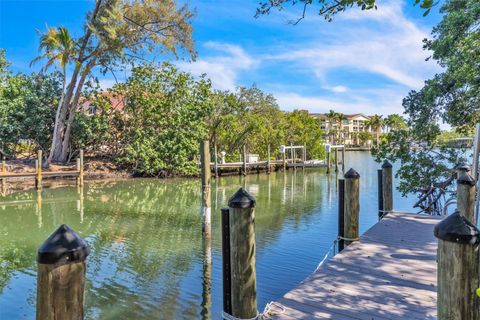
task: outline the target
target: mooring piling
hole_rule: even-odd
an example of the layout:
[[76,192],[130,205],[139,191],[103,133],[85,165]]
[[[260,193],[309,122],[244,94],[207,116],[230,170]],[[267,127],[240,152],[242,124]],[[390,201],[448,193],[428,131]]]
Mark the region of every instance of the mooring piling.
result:
[[246,145],[244,145],[243,148],[243,175],[246,176],[247,174],[247,156]]
[[335,172],[338,172],[339,167],[338,158],[338,148],[335,148]]
[[344,235],[345,245],[348,245],[357,240],[359,236],[359,212],[360,208],[359,199],[359,181],[360,175],[352,167],[344,176],[345,181],[344,194]]
[[[255,230],[254,226],[255,216],[255,208],[256,200],[245,190],[241,187],[230,199],[228,213],[230,261],[230,278],[231,282],[230,289],[230,295],[231,315],[236,318],[249,319],[257,316],[256,284],[255,245]],[[229,304],[225,298],[226,294],[224,290],[224,306]],[[226,210],[222,212],[222,217],[226,214]],[[225,236],[221,239],[226,242]],[[229,260],[224,259],[224,263]]]
[[480,300],[476,294],[476,290],[479,284],[479,252],[477,247],[479,242],[479,231],[473,223],[472,223],[458,211],[448,216],[435,226],[434,230],[434,234],[438,239],[438,287],[437,302],[438,320],[465,319],[480,320]]
[[270,144],[268,144],[267,149],[267,174],[270,174],[271,172],[271,161],[270,157],[271,159],[270,150]]
[[378,169],[377,171],[377,175],[378,195],[378,214],[379,220],[383,217],[384,213],[383,201],[383,171],[382,169]]
[[326,147],[327,159],[327,174],[331,173],[330,172],[331,160],[331,145],[328,144],[324,147]]
[[86,259],[89,253],[88,247],[85,241],[81,238],[71,229],[67,225],[63,224],[42,244],[38,250],[37,257],[38,266],[37,279],[37,295],[36,320],[83,320],[84,312],[84,293],[85,283]]
[[[6,163],[5,156],[2,156],[2,166],[1,170],[3,175],[7,174],[6,173]],[[6,180],[4,177],[2,180],[1,178],[2,190],[4,192],[5,192],[6,186]]]
[[387,160],[385,160],[382,165],[382,181],[383,197],[382,195],[383,201],[383,210],[382,215],[393,210],[393,167],[391,163]]
[[222,208],[221,211],[222,238],[222,259],[223,293],[223,311],[228,314],[232,314],[231,301],[231,271],[230,248],[230,237],[229,214],[229,208]]
[[457,180],[457,207],[460,214],[461,215],[467,218],[470,222],[474,223],[475,219],[474,217],[475,195],[475,182],[472,176],[465,169],[464,171],[460,171]]
[[36,171],[36,176],[35,185],[37,189],[41,189],[42,187],[42,150],[38,150],[37,154]]
[[217,145],[215,141],[214,146],[214,166],[215,178],[218,178],[219,174],[218,176],[218,160],[217,149]]
[[342,148],[342,172],[345,172],[345,144]]
[[338,237],[339,235],[338,244],[338,252],[341,252],[344,248],[345,243],[343,239],[342,238],[344,237],[345,233],[344,223],[345,217],[345,209],[344,205],[345,197],[344,199],[345,193],[345,180],[343,179],[338,179]]
[[204,236],[209,237],[211,234],[211,186],[210,153],[209,140],[205,140],[200,143],[201,174],[202,192],[202,214],[203,216],[202,229]]

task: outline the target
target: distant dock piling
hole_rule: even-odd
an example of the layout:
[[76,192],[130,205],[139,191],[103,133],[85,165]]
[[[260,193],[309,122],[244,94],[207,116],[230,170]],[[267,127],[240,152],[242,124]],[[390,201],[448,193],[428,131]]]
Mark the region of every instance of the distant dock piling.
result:
[[345,181],[344,194],[344,210],[345,214],[344,219],[344,236],[345,244],[348,245],[357,240],[359,236],[359,213],[360,209],[359,198],[359,181],[360,175],[352,167],[344,176]]
[[[230,315],[236,318],[245,319],[257,318],[256,282],[255,233],[254,227],[255,213],[255,199],[246,191],[241,187],[229,200],[229,209],[222,210],[222,229],[223,233],[222,240],[224,292],[224,302],[224,319]],[[227,291],[230,284],[230,293]],[[226,225],[228,219],[228,231]]]
[[344,248],[345,244],[344,240],[339,237],[344,237],[345,235],[345,230],[344,226],[345,220],[345,209],[344,205],[345,199],[345,180],[343,179],[339,179],[338,182],[338,237],[339,235],[338,244],[338,252],[341,252]]
[[393,211],[393,167],[391,163],[387,160],[385,160],[382,165],[382,187],[383,191],[382,192],[383,208],[382,217],[386,213]]
[[383,200],[383,171],[382,169],[378,169],[377,171],[377,175],[378,195],[378,216],[380,220],[382,218],[384,213]]
[[38,264],[37,281],[37,293],[36,320],[83,320],[84,314],[84,293],[85,285],[86,259],[89,253],[88,247],[84,240],[79,237],[75,232],[66,225],[62,225],[38,248],[37,260]]
[[42,167],[43,163],[42,158],[42,150],[38,150],[37,154],[36,171],[36,176],[35,185],[37,189],[41,189],[42,187]]
[[[6,173],[6,163],[5,156],[2,156],[2,164],[1,171],[4,176]],[[1,180],[2,188],[2,192],[5,192],[6,186],[6,179],[4,178],[2,179]]]
[[211,233],[211,179],[210,160],[211,162],[209,140],[205,140],[200,143],[201,174],[202,192],[202,216],[203,214],[202,230],[205,237],[210,237]]

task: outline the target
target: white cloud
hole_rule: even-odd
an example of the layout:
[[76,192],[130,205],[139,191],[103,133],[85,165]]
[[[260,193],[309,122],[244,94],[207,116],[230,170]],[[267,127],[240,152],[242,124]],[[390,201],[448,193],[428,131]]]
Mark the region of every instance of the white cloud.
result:
[[308,44],[295,44],[280,53],[265,55],[264,59],[279,63],[286,63],[295,64],[297,68],[309,71],[324,83],[328,85],[328,73],[341,68],[376,74],[409,88],[419,88],[423,85],[423,81],[440,68],[432,62],[428,63],[424,61],[430,54],[422,49],[422,40],[428,36],[428,32],[419,27],[406,18],[402,10],[402,1],[389,1],[380,6],[378,10],[368,12],[357,10],[351,10],[338,16],[332,24],[337,26],[338,35],[328,42],[323,40],[326,36],[322,28],[317,28],[317,33],[312,35],[314,40]]
[[336,85],[338,86],[332,86],[334,87],[326,88],[336,93],[344,93],[348,91],[348,88],[344,86],[340,85]]
[[370,90],[352,92],[354,98],[349,100],[326,97],[301,95],[297,93],[293,93],[277,92],[273,93],[282,109],[289,111],[296,109],[305,109],[315,113],[327,113],[330,109],[347,114],[358,113],[363,113],[368,115],[379,114],[386,115],[394,113],[401,114],[404,112],[401,103],[405,93],[392,89],[385,89],[374,92]]
[[197,76],[204,74],[213,81],[211,82],[215,88],[223,90],[234,90],[237,84],[238,77],[240,72],[254,68],[258,63],[258,61],[254,60],[241,46],[215,42],[208,42],[203,45],[210,50],[219,54],[208,55],[208,57],[199,59],[196,61],[191,63],[185,62],[180,62],[176,64],[183,70],[188,71]]

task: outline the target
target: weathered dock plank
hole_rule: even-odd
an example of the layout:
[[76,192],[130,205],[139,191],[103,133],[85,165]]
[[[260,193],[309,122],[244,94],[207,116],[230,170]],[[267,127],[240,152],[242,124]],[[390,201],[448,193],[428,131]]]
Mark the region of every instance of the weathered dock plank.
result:
[[433,235],[433,229],[442,217],[437,217],[396,212],[388,215],[370,229],[356,241],[303,281],[298,287],[287,293],[277,302],[285,307],[284,313],[276,315],[275,319],[393,319],[397,320],[410,319],[437,319],[436,303],[437,299],[437,267],[436,260],[437,240]]

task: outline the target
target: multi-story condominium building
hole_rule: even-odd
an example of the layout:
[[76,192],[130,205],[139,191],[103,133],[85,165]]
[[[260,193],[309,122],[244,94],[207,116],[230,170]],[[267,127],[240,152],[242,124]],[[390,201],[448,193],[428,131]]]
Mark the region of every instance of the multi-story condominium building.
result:
[[373,142],[382,132],[383,128],[379,128],[378,132],[372,129],[368,124],[371,118],[372,117],[360,113],[354,114],[344,114],[344,118],[340,121],[330,119],[326,114],[316,113],[310,113],[311,116],[321,120],[321,128],[325,133],[325,138],[329,143],[362,146],[371,146]]

